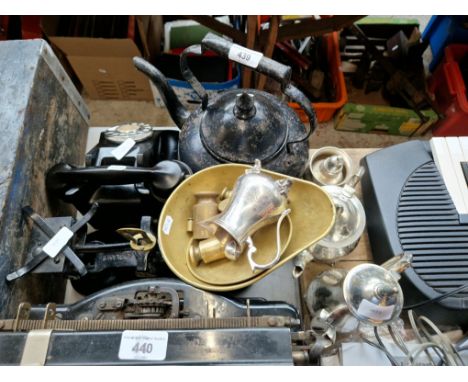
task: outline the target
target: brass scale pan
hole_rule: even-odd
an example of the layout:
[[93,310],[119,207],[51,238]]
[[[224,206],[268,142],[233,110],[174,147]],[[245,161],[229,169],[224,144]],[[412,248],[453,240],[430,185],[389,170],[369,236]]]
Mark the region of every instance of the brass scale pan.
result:
[[[304,250],[317,242],[327,234],[334,224],[335,212],[333,202],[326,192],[313,183],[297,178],[292,178],[292,185],[288,194],[289,207],[291,211],[289,218],[284,221],[281,228],[282,254],[278,263],[270,269],[253,274],[244,254],[236,261],[223,260],[209,264],[204,264],[191,268],[187,256],[189,246],[192,239],[191,233],[187,231],[187,220],[191,215],[196,193],[210,191],[220,194],[225,187],[232,189],[238,177],[244,174],[250,166],[238,164],[224,164],[204,169],[189,177],[171,194],[162,210],[158,226],[159,245],[165,262],[178,277],[189,284],[205,290],[222,292],[240,289],[252,284],[266,276]],[[258,252],[253,256],[258,264],[271,260],[276,250],[276,226],[272,224],[256,232],[253,239]],[[275,180],[289,177],[285,175],[261,169],[263,173],[267,174]]]

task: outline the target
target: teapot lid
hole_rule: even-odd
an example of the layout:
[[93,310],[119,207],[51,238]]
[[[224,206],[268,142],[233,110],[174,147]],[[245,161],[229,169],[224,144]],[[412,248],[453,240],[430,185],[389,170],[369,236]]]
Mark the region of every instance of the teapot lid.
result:
[[349,271],[344,281],[343,288],[344,297],[351,313],[359,320],[375,325],[387,324],[399,317],[403,307],[403,294],[400,285],[390,271],[380,266],[373,264],[360,264]]
[[214,102],[209,104],[201,121],[200,134],[203,145],[213,156],[222,161],[251,164],[257,159],[266,162],[278,155],[287,143],[289,127],[295,116],[293,111],[286,106],[274,96],[268,93],[251,89],[246,89],[237,91],[229,91],[220,95]]

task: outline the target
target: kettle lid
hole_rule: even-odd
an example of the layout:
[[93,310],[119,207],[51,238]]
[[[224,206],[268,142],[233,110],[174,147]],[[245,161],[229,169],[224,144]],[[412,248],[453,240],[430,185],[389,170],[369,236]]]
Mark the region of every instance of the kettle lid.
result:
[[200,131],[201,140],[204,146],[213,156],[222,161],[251,164],[257,159],[266,162],[280,153],[286,145],[291,121],[296,121],[294,112],[274,96],[268,93],[251,89],[229,91],[223,93],[208,105],[201,122]]

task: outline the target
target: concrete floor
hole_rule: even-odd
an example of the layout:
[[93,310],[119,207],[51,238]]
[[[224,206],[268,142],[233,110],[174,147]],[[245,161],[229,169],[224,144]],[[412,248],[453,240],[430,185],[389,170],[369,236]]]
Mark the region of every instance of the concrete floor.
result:
[[[175,126],[166,109],[156,107],[152,102],[136,101],[107,101],[86,99],[87,104],[91,114],[90,126],[97,127],[104,127],[113,126],[128,122],[143,122],[157,126]],[[334,129],[333,121],[320,124],[310,139],[310,148],[316,148],[327,146],[335,146],[345,148],[380,148],[407,141],[409,139],[405,137],[377,134],[368,134],[338,131]],[[430,138],[430,133],[424,137],[415,139],[426,139]]]

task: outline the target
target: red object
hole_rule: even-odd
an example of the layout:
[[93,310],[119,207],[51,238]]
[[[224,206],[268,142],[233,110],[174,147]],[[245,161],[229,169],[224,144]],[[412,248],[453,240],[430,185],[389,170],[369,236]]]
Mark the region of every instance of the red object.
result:
[[8,30],[9,20],[9,16],[2,16],[4,15],[0,16],[0,40],[6,40],[8,36]]
[[434,127],[433,136],[464,136],[468,135],[468,104],[465,85],[458,63],[468,52],[468,44],[453,44],[445,47],[443,63],[439,64],[433,75],[429,81],[428,89],[435,97],[435,101],[440,111],[444,114],[445,118],[438,121]]
[[307,71],[312,64],[310,60],[301,54],[294,48],[293,48],[289,42],[277,42],[274,47],[277,48],[281,51],[288,57],[289,61],[300,67],[303,70]]
[[40,26],[41,16],[21,16],[21,30],[23,39],[37,39],[42,38],[42,31]]
[[[331,77],[335,83],[336,91],[336,102],[326,102],[314,103],[312,104],[316,112],[318,122],[326,122],[333,118],[335,112],[341,108],[346,103],[348,99],[344,75],[341,69],[341,61],[339,47],[338,32],[332,32],[334,33],[327,34],[322,37],[326,39],[328,60],[330,68]],[[297,103],[289,103],[289,106],[293,107],[303,122],[307,122],[308,118],[304,112]]]
[[132,40],[135,41],[135,16],[130,16],[129,14],[128,18],[128,22],[127,37]]

